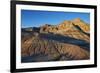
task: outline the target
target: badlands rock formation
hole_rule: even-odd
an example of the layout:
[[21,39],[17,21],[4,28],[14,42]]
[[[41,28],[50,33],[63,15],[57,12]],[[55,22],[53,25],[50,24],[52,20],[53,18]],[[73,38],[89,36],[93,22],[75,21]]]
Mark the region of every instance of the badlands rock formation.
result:
[[22,29],[21,42],[21,52],[22,58],[21,58],[22,60],[20,61],[25,62],[33,62],[50,61],[60,61],[65,60],[63,61],[72,60],[85,60],[90,58],[90,37],[89,33],[90,29],[89,24],[86,23],[81,20],[81,19],[78,18],[70,21],[64,21],[61,23],[57,25],[50,25],[46,24],[42,26],[39,28],[29,28],[29,31],[28,28],[24,28]]

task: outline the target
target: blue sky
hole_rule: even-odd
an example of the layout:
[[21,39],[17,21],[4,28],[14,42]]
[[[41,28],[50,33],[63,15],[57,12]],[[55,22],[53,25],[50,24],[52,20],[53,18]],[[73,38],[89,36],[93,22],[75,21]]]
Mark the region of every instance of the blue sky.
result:
[[31,27],[39,27],[45,24],[48,24],[55,25],[59,24],[65,20],[71,20],[76,18],[80,18],[81,19],[87,23],[89,24],[90,22],[90,13],[84,13],[80,12],[82,13],[76,12],[63,12],[49,11],[44,11],[30,10],[21,10],[21,26],[22,28]]

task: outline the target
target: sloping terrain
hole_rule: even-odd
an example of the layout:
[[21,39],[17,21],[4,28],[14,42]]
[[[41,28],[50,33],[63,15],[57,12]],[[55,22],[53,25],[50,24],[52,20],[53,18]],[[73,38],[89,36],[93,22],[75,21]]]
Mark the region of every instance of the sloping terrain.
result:
[[74,19],[76,20],[69,21],[65,21],[62,23],[58,25],[51,25],[45,24],[47,25],[42,26],[39,28],[24,28],[22,29],[21,42],[21,54],[22,56],[21,61],[24,62],[33,62],[50,61],[54,61],[71,60],[85,60],[90,58],[90,40],[89,29],[89,25],[85,23],[79,19]]
[[90,38],[89,37],[89,33],[90,29],[89,24],[87,24],[80,19],[78,18],[75,19],[71,21],[64,21],[58,25],[57,26],[49,25],[47,24],[41,27],[40,30],[41,33],[48,33],[59,34],[64,36],[68,36],[74,38],[84,40],[88,42],[89,42]]

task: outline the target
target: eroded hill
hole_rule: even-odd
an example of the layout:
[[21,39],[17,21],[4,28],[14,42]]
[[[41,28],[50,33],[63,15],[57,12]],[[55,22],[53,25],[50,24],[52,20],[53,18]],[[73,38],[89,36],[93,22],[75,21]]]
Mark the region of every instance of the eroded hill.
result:
[[70,21],[65,21],[61,23],[58,25],[51,25],[45,24],[47,25],[42,26],[39,28],[24,28],[22,29],[21,42],[21,48],[22,62],[32,62],[49,61],[54,61],[71,60],[84,60],[89,59],[90,55],[90,40],[89,29],[90,31],[89,25],[84,22],[78,18],[79,19],[77,19]]

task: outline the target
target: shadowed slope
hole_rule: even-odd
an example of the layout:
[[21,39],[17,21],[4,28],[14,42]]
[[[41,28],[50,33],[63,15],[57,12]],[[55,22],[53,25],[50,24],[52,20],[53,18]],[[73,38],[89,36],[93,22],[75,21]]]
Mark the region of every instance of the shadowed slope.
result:
[[[36,36],[32,37],[28,39],[22,43],[22,53],[21,51],[22,55],[22,62],[33,62],[37,61],[35,62],[40,61],[49,61],[64,60],[76,60],[89,59],[89,51],[81,47],[80,47],[77,45],[72,44],[68,43],[64,43],[59,41],[60,42],[50,39],[43,39],[39,37],[34,37]],[[68,41],[70,40],[68,39],[67,39]],[[50,35],[49,37],[51,37]],[[80,42],[79,43],[80,45]]]

